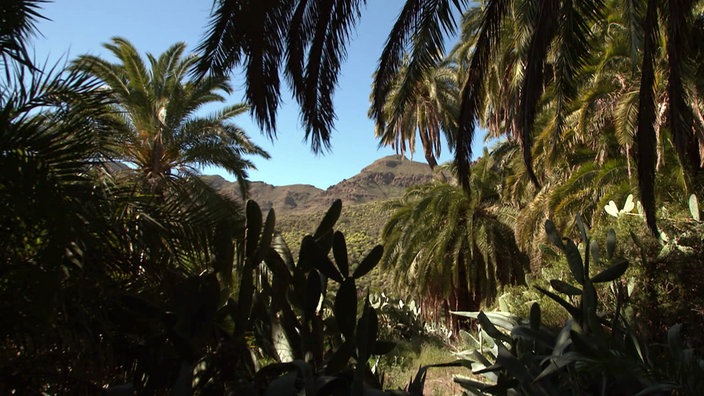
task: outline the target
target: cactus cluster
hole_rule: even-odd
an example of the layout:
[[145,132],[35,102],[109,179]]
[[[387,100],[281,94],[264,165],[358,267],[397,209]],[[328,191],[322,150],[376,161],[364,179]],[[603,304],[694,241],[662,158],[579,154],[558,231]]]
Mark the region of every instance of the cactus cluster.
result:
[[[549,281],[553,291],[539,288],[542,293],[562,306],[570,316],[563,328],[551,329],[541,324],[541,310],[537,302],[532,305],[529,318],[519,318],[504,313],[454,312],[455,315],[477,319],[479,326],[479,336],[474,338],[477,348],[458,353],[464,365],[471,366],[474,376],[454,378],[468,393],[477,395],[534,394],[552,395],[611,394],[704,394],[704,360],[693,349],[685,347],[681,333],[681,324],[670,327],[666,346],[645,339],[631,324],[623,313],[628,301],[629,290],[618,280],[628,268],[628,261],[615,257],[616,240],[614,231],[608,231],[604,257],[598,244],[590,238],[582,219],[578,215],[577,222],[584,248],[582,253],[573,241],[561,237],[552,222],[546,221],[545,228],[548,240],[565,254],[574,283],[557,280]],[[615,307],[605,307],[599,300],[598,285],[609,284],[616,293]],[[604,262],[610,266],[593,276],[589,264]]]
[[[220,284],[220,296],[214,295],[209,298],[209,311],[215,317],[219,335],[218,345],[214,353],[207,353],[193,366],[191,381],[180,381],[186,384],[195,384],[194,389],[197,393],[234,392],[238,394],[315,395],[346,393],[359,395],[384,387],[379,377],[372,372],[368,363],[372,356],[386,354],[395,346],[392,342],[379,340],[379,318],[370,301],[358,292],[356,281],[377,266],[383,252],[382,246],[376,246],[355,267],[349,262],[345,236],[333,229],[343,206],[339,200],[334,202],[315,232],[303,239],[297,262],[284,241],[275,231],[275,214],[271,210],[264,221],[258,205],[252,201],[247,202],[244,239],[238,244],[225,236],[215,256],[212,274],[201,275],[202,283],[207,279],[214,287]],[[189,298],[205,301],[196,291]],[[270,362],[262,368],[259,362]]]

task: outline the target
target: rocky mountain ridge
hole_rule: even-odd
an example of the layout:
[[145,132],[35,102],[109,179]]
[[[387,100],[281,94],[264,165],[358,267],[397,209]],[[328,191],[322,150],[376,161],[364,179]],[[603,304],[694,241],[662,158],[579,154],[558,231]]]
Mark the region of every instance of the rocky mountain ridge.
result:
[[[323,210],[327,209],[335,199],[341,199],[345,205],[353,205],[400,197],[408,187],[432,181],[435,176],[427,164],[414,161],[394,155],[381,158],[364,168],[356,175],[348,179],[343,180],[325,190],[306,184],[298,184],[282,186],[274,186],[261,181],[250,182],[249,197],[258,202],[263,211],[274,208],[277,214],[303,213]],[[227,181],[219,176],[207,176],[203,178],[220,192],[233,197],[240,197],[238,184]]]

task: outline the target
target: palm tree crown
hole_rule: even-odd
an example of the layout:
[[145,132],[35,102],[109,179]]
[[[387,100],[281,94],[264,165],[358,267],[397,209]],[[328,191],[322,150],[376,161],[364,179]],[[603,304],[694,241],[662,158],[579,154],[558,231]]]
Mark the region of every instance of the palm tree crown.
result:
[[194,114],[202,107],[213,102],[224,102],[223,94],[231,93],[232,89],[226,78],[214,76],[196,80],[187,78],[198,59],[195,55],[183,56],[186,45],[182,43],[175,44],[157,58],[148,53],[149,68],[131,43],[122,38],[114,38],[112,42],[104,45],[117,59],[119,63],[111,63],[101,58],[89,55],[80,56],[73,64],[74,68],[85,71],[103,81],[114,98],[116,109],[113,125],[118,131],[117,145],[120,156],[117,160],[124,161],[136,168],[151,185],[159,184],[161,179],[196,174],[199,166],[219,166],[235,176],[242,187],[246,185],[247,169],[254,169],[253,163],[243,157],[247,154],[258,155],[269,158],[265,151],[250,141],[244,131],[228,120],[248,110],[245,104],[228,106],[217,112],[204,116]]
[[515,214],[510,207],[502,207],[500,203],[498,170],[492,167],[491,161],[485,156],[476,163],[472,182],[476,186],[468,196],[459,186],[446,183],[437,183],[410,188],[403,198],[392,206],[393,214],[381,233],[385,248],[382,266],[393,271],[398,284],[407,285],[412,291],[430,298],[445,300],[451,310],[477,310],[481,303],[492,303],[500,285],[524,283],[524,270],[527,266],[526,256],[520,252],[516,244],[511,223],[515,222]]
[[[441,137],[443,133],[449,145],[454,144],[454,138],[456,131],[456,117],[458,113],[458,105],[457,100],[459,89],[457,68],[451,62],[440,62],[437,66],[427,71],[422,80],[409,82],[407,78],[407,69],[402,69],[398,74],[393,88],[384,106],[385,118],[389,121],[384,124],[376,123],[375,128],[375,136],[380,139],[380,145],[392,146],[399,154],[404,155],[408,149],[412,155],[415,150],[416,134],[420,137],[425,158],[431,169],[435,168],[441,149]],[[372,108],[370,115],[374,114]]]

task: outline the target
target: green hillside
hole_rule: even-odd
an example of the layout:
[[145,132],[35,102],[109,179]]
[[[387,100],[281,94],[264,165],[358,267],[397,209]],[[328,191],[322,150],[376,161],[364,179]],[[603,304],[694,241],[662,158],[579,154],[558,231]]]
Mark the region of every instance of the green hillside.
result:
[[[381,200],[361,204],[347,205],[343,202],[343,208],[341,216],[337,223],[336,229],[342,232],[345,236],[351,265],[356,266],[374,246],[381,243],[380,236],[383,228],[391,213],[384,209],[390,200]],[[296,253],[300,250],[300,243],[305,235],[314,233],[319,221],[323,218],[326,210],[312,212],[288,214],[281,216],[277,216],[277,228],[292,251]],[[369,283],[360,285],[363,287],[368,286],[375,291],[383,290],[385,279],[381,275],[378,266],[366,277],[361,280]]]

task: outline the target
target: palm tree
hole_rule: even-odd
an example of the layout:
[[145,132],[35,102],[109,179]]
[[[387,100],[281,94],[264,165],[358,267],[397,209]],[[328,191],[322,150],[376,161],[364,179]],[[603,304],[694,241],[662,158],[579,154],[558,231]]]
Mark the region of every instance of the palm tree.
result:
[[8,322],[0,331],[2,339],[0,393],[32,393],[39,389],[50,389],[54,392],[96,393],[99,387],[90,383],[105,374],[94,362],[110,363],[112,354],[100,347],[95,335],[109,338],[113,328],[104,314],[117,297],[115,290],[128,282],[130,265],[129,246],[140,239],[133,234],[124,233],[115,217],[126,204],[127,194],[111,188],[99,176],[107,170],[102,160],[115,154],[99,137],[110,131],[97,129],[101,119],[111,116],[107,111],[110,99],[105,91],[99,90],[100,82],[80,71],[64,71],[57,67],[41,70],[24,59],[6,59],[0,85],[0,165],[4,171],[0,176],[0,266],[3,272],[0,287],[0,313]]
[[490,304],[495,297],[500,285],[523,284],[526,258],[517,248],[510,224],[515,220],[515,213],[508,207],[499,205],[500,182],[495,169],[491,169],[490,162],[485,155],[475,166],[473,182],[476,187],[469,196],[458,186],[445,183],[438,183],[416,187],[409,190],[402,200],[392,206],[394,212],[382,232],[382,240],[386,247],[382,263],[383,267],[393,271],[397,284],[408,285],[412,292],[420,294],[424,298],[442,301],[452,310],[478,310],[482,303]]
[[[386,117],[389,121],[385,125],[375,124],[375,136],[380,139],[380,145],[392,146],[400,155],[405,155],[407,144],[411,155],[415,150],[415,138],[419,135],[426,160],[431,169],[435,168],[441,148],[441,137],[443,133],[448,144],[454,144],[454,134],[456,129],[457,99],[458,92],[457,69],[452,63],[442,62],[435,67],[427,71],[424,78],[411,87],[407,86],[406,69],[402,69],[397,76],[397,80],[385,106]],[[400,103],[405,103],[404,107],[400,107]]]
[[2,26],[0,26],[0,64],[6,68],[8,68],[13,60],[24,66],[32,67],[33,63],[27,49],[26,41],[35,31],[35,20],[45,18],[38,11],[40,4],[44,2],[43,0],[6,0],[0,8],[0,20],[2,20]]
[[[23,8],[25,33],[7,36],[20,47],[14,48],[1,41],[0,88],[0,227],[3,237],[0,241],[0,315],[8,321],[0,330],[3,345],[0,349],[0,393],[36,393],[39,389],[56,393],[100,393],[104,383],[120,383],[132,377],[145,360],[159,359],[157,353],[174,356],[169,323],[159,314],[188,276],[201,273],[205,264],[212,264],[216,249],[215,235],[223,241],[240,232],[240,213],[204,187],[199,189],[196,178],[180,184],[176,178],[161,177],[167,193],[158,200],[120,179],[113,159],[126,159],[131,125],[120,124],[128,117],[115,116],[115,94],[100,80],[78,68],[41,70],[26,58],[25,37],[33,31],[34,8]],[[0,4],[3,23],[13,18],[14,6],[38,3],[11,1]],[[208,92],[194,93],[204,103],[218,96]],[[156,340],[155,354],[144,352]],[[159,364],[159,375],[171,370],[163,364]],[[13,26],[2,24],[0,34]],[[190,102],[194,111],[198,102]],[[179,94],[192,94],[182,89]]]
[[180,178],[197,175],[197,168],[208,165],[221,167],[236,177],[244,192],[247,185],[247,169],[254,169],[253,163],[243,157],[246,155],[258,155],[269,159],[268,154],[249,140],[244,131],[229,120],[247,111],[247,106],[243,104],[228,106],[217,112],[204,116],[196,115],[197,111],[209,103],[225,101],[221,93],[231,93],[231,87],[225,77],[210,77],[198,80],[186,79],[199,58],[192,55],[184,57],[185,44],[179,43],[172,46],[157,58],[148,53],[149,69],[132,44],[122,38],[114,38],[112,42],[104,45],[117,59],[119,63],[112,63],[95,56],[83,55],[73,62],[73,68],[87,72],[104,82],[115,102],[115,114],[111,126],[119,131],[116,150],[119,154],[116,160],[125,162],[140,173],[147,184],[156,191],[163,190],[167,178]]
[[[514,133],[520,138],[527,174],[537,187],[540,183],[533,170],[533,137],[536,119],[546,92],[550,93],[553,118],[551,127],[555,142],[565,126],[565,117],[577,94],[583,66],[595,52],[601,38],[595,35],[594,26],[608,24],[606,16],[623,9],[633,61],[639,75],[637,127],[634,139],[640,194],[651,230],[656,231],[654,191],[656,155],[656,107],[654,103],[655,64],[660,34],[664,40],[663,74],[667,82],[667,123],[680,160],[688,175],[696,175],[700,167],[699,148],[704,147],[691,110],[695,101],[686,92],[692,78],[685,66],[695,56],[690,34],[698,12],[695,1],[629,0],[624,7],[622,2],[598,0],[561,1],[487,0],[478,5],[467,1],[449,1],[406,0],[383,49],[375,75],[371,114],[383,131],[387,120],[385,107],[399,71],[405,67],[409,86],[422,79],[425,72],[435,66],[438,53],[444,53],[443,33],[453,33],[457,29],[453,13],[462,13],[474,6],[482,7],[467,73],[462,86],[457,138],[455,142],[455,161],[461,184],[468,191],[471,144],[477,123],[487,102],[486,85],[500,48],[507,45],[519,50],[522,61],[518,85],[518,108]],[[316,2],[293,0],[269,3],[265,7],[254,1],[220,0],[214,12],[210,32],[200,48],[204,54],[200,70],[221,73],[245,63],[247,93],[253,105],[252,111],[260,123],[270,131],[275,130],[275,115],[280,99],[278,69],[282,68],[302,109],[306,132],[315,151],[328,146],[335,113],[331,98],[349,34],[361,13],[359,0]],[[501,35],[504,25],[517,22],[519,35]],[[398,101],[399,108],[406,108],[406,102]],[[410,60],[404,65],[406,53]]]
[[[486,80],[483,107],[478,110],[478,124],[487,131],[487,138],[496,139],[504,136],[513,141],[519,141],[517,121],[517,113],[524,60],[522,55],[526,46],[525,39],[521,39],[521,30],[523,23],[519,20],[509,20],[501,26],[501,37],[516,37],[515,41],[503,40],[498,44],[493,61],[488,67]],[[468,75],[477,35],[480,30],[484,10],[480,7],[475,7],[467,10],[462,16],[461,33],[457,43],[448,56],[459,65],[460,75],[460,82],[464,82]]]

